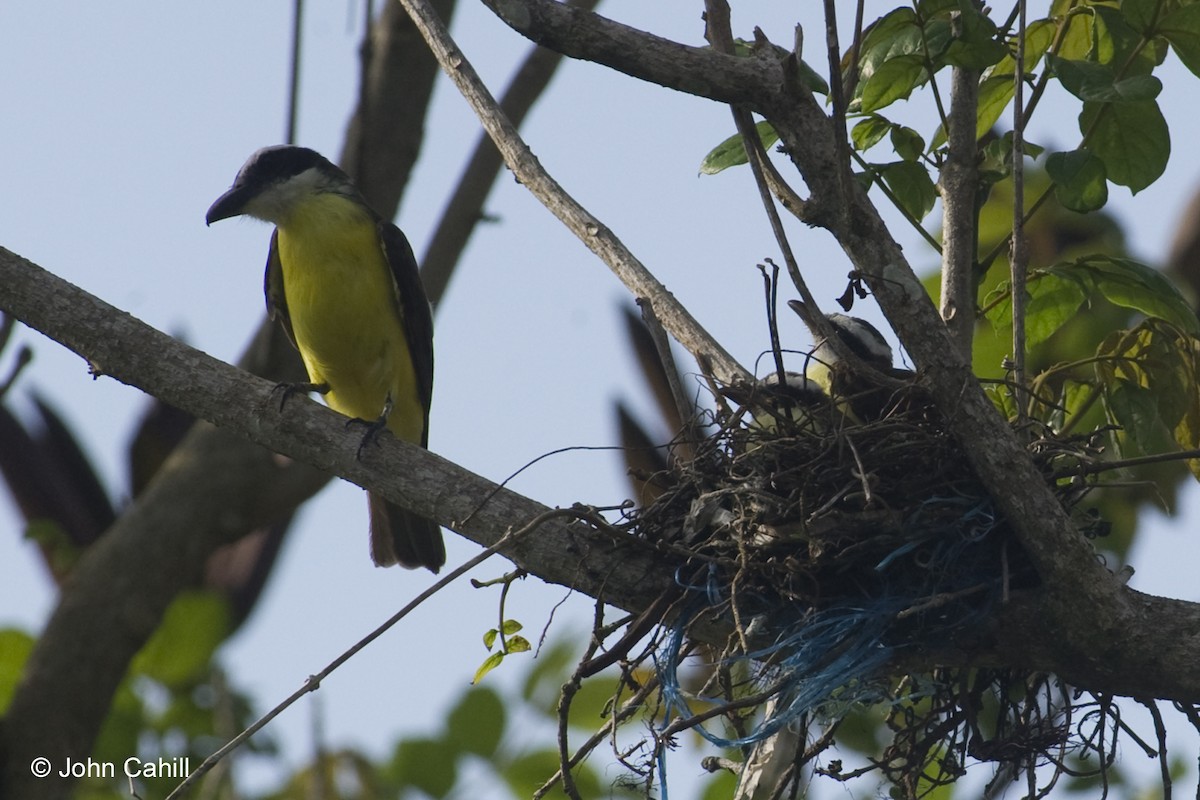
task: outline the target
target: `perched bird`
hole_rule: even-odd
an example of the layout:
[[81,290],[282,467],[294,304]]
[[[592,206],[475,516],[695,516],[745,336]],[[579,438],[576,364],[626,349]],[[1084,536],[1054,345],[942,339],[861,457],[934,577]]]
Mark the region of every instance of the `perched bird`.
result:
[[[875,377],[855,369],[840,359],[835,348],[826,339],[819,339],[813,351],[807,356],[803,375],[807,382],[818,387],[836,402],[854,422],[864,422],[884,418],[906,399],[898,394],[895,386],[883,385]],[[893,351],[877,328],[865,320],[839,313],[825,315],[840,342],[867,365],[887,378],[908,381],[914,377],[914,372],[893,367]],[[792,300],[787,305],[803,318],[801,301]]]
[[[208,224],[242,214],[275,224],[266,264],[265,291],[270,318],[280,321],[301,356],[311,383],[292,387],[321,393],[331,408],[354,419],[372,421],[367,437],[384,427],[405,441],[426,447],[433,375],[432,317],[412,250],[402,231],[372,210],[347,174],[312,149],[293,146],[271,146],[253,153],[238,173],[231,188],[214,202],[205,216]],[[445,551],[439,526],[369,492],[371,558],[377,566],[426,567],[435,572],[445,563]]]
[[775,433],[788,433],[806,430],[817,433],[827,430],[832,420],[833,404],[821,385],[803,373],[786,371],[782,383],[777,372],[773,372],[751,384],[737,384],[723,388],[722,394],[749,411],[753,429]]

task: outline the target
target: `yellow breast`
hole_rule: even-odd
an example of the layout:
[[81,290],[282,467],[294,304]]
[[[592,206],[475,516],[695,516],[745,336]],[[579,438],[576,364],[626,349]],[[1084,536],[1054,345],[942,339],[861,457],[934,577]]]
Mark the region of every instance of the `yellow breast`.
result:
[[371,420],[380,417],[390,392],[395,407],[387,425],[399,437],[419,444],[424,428],[424,412],[417,392],[415,375],[395,295],[395,288],[373,219],[349,200],[335,195],[320,195],[278,226],[278,244],[286,302],[295,337],[311,381],[331,386],[325,398],[330,407],[348,416]]

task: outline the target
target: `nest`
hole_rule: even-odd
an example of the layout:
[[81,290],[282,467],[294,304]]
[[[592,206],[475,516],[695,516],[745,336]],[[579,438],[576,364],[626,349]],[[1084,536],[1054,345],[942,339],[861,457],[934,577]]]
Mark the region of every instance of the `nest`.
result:
[[[913,391],[880,406],[879,418],[861,419],[845,401],[801,405],[789,398],[741,396],[738,408],[722,405],[710,421],[712,434],[692,444],[667,472],[647,477],[656,488],[657,498],[629,516],[630,530],[678,560],[677,581],[686,598],[657,661],[667,704],[682,716],[699,693],[682,691],[678,674],[688,626],[701,615],[724,614],[735,622],[736,633],[715,664],[752,663],[750,690],[775,702],[747,731],[744,711],[731,726],[739,735],[702,734],[721,746],[741,746],[760,741],[798,719],[837,718],[874,703],[915,708],[917,696],[927,717],[907,730],[951,732],[963,742],[981,742],[976,711],[982,693],[1001,698],[1039,693],[1045,675],[940,670],[917,677],[896,673],[905,653],[938,651],[976,636],[1005,592],[1036,584],[1036,576],[1014,535],[937,413]],[[980,754],[908,734],[876,766],[903,764],[895,780],[922,774],[933,755],[961,763]],[[1042,726],[1023,741],[995,746],[994,752],[1042,753],[1063,743],[1057,724],[1051,737]],[[1074,506],[1082,495],[1075,485],[1060,490],[1063,505]],[[1073,445],[1057,441],[1050,449],[1055,459],[1071,454]],[[1001,703],[1006,713],[1030,713]]]
[[857,421],[826,400],[824,407],[746,410],[749,405],[717,412],[713,435],[699,442],[692,457],[653,479],[662,490],[654,501],[631,516],[632,529],[640,536],[666,546],[707,581],[738,586],[746,597],[760,600],[744,610],[754,614],[777,611],[781,606],[810,613],[834,604],[890,597],[910,603],[908,618],[920,608],[945,606],[949,595],[985,595],[1003,586],[1026,585],[1034,579],[1010,529],[975,476],[959,445],[928,407],[895,406],[881,419]]

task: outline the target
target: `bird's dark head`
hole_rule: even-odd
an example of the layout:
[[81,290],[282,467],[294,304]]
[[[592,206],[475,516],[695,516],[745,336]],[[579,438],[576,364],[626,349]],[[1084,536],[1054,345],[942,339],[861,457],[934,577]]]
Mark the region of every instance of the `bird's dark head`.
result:
[[[886,340],[876,327],[863,319],[839,313],[825,314],[826,319],[843,345],[870,366],[883,371],[891,370],[893,364],[893,352]],[[820,339],[811,357],[828,366],[839,360],[835,349],[827,344],[824,339]],[[793,300],[788,302],[789,307],[804,319],[804,305],[799,301]],[[819,335],[814,330],[814,336]]]
[[839,339],[856,355],[869,365],[882,370],[890,369],[893,365],[893,351],[881,333],[871,323],[856,317],[838,313],[831,313],[826,316]]
[[277,145],[263,148],[252,154],[238,173],[231,188],[219,197],[207,211],[206,224],[244,214],[279,224],[300,202],[317,195],[329,192],[357,197],[357,192],[348,176],[323,156],[312,149],[289,145]]

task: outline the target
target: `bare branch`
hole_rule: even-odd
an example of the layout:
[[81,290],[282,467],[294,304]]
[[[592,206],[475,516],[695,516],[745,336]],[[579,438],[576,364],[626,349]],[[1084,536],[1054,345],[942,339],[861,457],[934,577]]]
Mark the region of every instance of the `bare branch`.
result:
[[[644,297],[654,304],[656,313],[666,329],[702,363],[709,365],[717,377],[726,382],[748,378],[749,374],[691,315],[628,249],[617,236],[569,195],[538,162],[465,57],[451,38],[442,22],[426,0],[399,0],[414,19],[440,64],[470,104],[516,177],[591,250],[602,259],[635,296]],[[590,13],[562,6],[561,10],[574,14]]]
[[[444,210],[421,262],[422,282],[430,301],[436,306],[443,295],[455,268],[474,228],[483,218],[484,205],[504,161],[488,135],[482,134]],[[514,126],[519,127],[527,114],[545,90],[563,58],[562,54],[548,48],[534,47],[525,58],[499,102],[500,107]],[[591,10],[600,0],[568,0],[568,6]]]
[[[963,357],[970,361],[976,319],[975,276],[977,216],[976,201],[978,177],[976,135],[979,72],[955,65],[951,75],[951,94],[947,134],[948,156],[940,177],[939,186],[943,203],[943,238],[940,313]],[[961,28],[961,15],[955,14],[952,23]]]
[[[1027,302],[1026,289],[1028,262],[1028,244],[1024,231],[1025,217],[1024,182],[1024,125],[1026,117],[1022,112],[1024,101],[1024,47],[1026,32],[1026,0],[1018,0],[1018,23],[1014,78],[1014,127],[1012,139],[1013,206],[1013,228],[1011,236],[1010,275],[1013,333],[1013,380],[1021,394],[1026,390],[1025,354],[1026,345],[1025,320]],[[1028,399],[1019,394],[1015,403],[1019,422],[1027,419]]]

